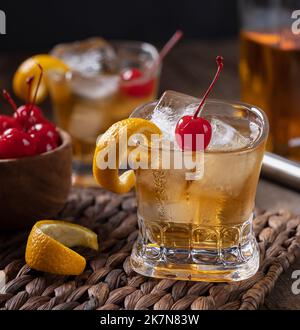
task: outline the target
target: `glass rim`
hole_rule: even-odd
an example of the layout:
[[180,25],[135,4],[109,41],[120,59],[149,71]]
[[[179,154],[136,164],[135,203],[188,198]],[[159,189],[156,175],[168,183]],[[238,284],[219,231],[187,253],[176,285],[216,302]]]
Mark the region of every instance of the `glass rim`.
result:
[[[254,105],[247,103],[239,101],[231,100],[226,100],[213,98],[209,98],[204,102],[207,104],[219,104],[229,106],[233,108],[238,107],[242,108],[249,112],[253,113],[257,118],[260,118],[262,124],[260,127],[260,135],[255,140],[252,145],[233,150],[205,150],[204,152],[208,154],[221,154],[240,153],[249,152],[255,149],[259,146],[266,141],[269,131],[269,122],[267,117],[264,111],[260,108]],[[153,106],[157,104],[158,100],[154,100],[143,104],[134,109],[132,113],[130,114],[129,118],[135,118],[137,113],[147,106],[153,105]],[[173,149],[173,151],[177,151],[182,152],[181,150]]]
[[[122,80],[121,77],[119,80],[122,85],[127,87],[133,86],[139,84],[143,84],[147,82],[151,79],[154,79],[159,76],[162,67],[162,63],[158,63],[159,59],[159,53],[156,47],[150,43],[141,41],[129,40],[111,40],[110,43],[114,48],[121,47],[134,47],[139,48],[142,50],[144,49],[153,56],[152,67],[146,71],[148,72],[140,77],[136,78],[129,81]],[[89,76],[75,69],[71,69],[64,71],[57,69],[52,69],[48,72],[51,77],[51,71],[61,73],[65,78],[70,79],[74,73],[82,78],[87,79],[93,79],[101,77],[101,73]],[[125,70],[124,69],[118,71],[115,75],[120,77],[121,73]],[[48,53],[52,54],[53,50],[56,46]]]
[[[136,78],[129,81],[123,81],[122,79],[121,84],[124,86],[133,86],[137,84],[142,84],[159,75],[161,68],[162,64],[158,62],[159,60],[159,53],[156,47],[152,44],[147,42],[132,40],[112,40],[111,43],[113,46],[130,47],[134,47],[132,46],[142,49],[144,49],[150,53],[153,57],[152,67],[148,70],[147,69],[147,74],[146,74],[141,77]],[[120,73],[123,71],[121,69]]]

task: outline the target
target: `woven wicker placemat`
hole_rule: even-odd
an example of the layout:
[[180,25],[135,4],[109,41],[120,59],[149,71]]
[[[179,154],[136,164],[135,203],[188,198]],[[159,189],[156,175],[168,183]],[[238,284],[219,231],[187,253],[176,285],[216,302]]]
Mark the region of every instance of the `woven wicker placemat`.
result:
[[90,228],[99,234],[101,253],[95,253],[88,250],[79,250],[88,260],[86,270],[80,276],[58,276],[34,271],[25,264],[24,257],[25,246],[28,232],[0,235],[0,286],[2,281],[2,287],[0,293],[0,309],[13,309],[32,310],[52,309],[59,310],[80,309],[91,310],[96,309],[105,310],[128,309],[182,310],[189,309],[197,310],[210,309],[257,309],[264,301],[265,296],[269,294],[280,274],[289,267],[300,254],[300,217],[295,217],[285,210],[274,212],[260,212],[253,223],[261,251],[261,265],[257,274],[248,280],[230,283],[219,283],[176,281],[167,279],[161,280],[141,276],[133,271],[130,264],[130,253],[137,234],[136,200],[133,193],[121,196],[99,189],[73,189],[67,204],[58,218],[70,220]]

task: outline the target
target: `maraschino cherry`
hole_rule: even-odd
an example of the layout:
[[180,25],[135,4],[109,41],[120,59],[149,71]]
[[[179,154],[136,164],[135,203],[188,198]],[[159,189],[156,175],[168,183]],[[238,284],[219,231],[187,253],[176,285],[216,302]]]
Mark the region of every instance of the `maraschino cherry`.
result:
[[29,134],[24,131],[20,130],[16,128],[10,128],[5,131],[0,140],[0,158],[5,159],[19,158],[32,156],[36,154],[36,147],[29,135]]
[[21,106],[15,110],[15,112],[14,116],[19,123],[26,129],[27,129],[33,125],[40,123],[47,121],[46,120],[42,113],[42,110],[35,104],[38,91],[42,79],[43,73],[43,69],[40,64],[36,63],[40,70],[40,74],[39,77],[34,96],[33,97],[32,101],[30,100],[32,85],[34,78],[35,77],[31,77],[27,80],[28,90],[28,103],[24,105]]
[[19,123],[26,129],[28,129],[33,125],[44,122],[46,121],[45,117],[42,115],[41,110],[37,105],[31,105],[25,104],[27,105],[22,105],[17,109],[15,114],[14,116]]
[[[35,105],[35,102],[38,91],[42,77],[43,71],[42,67],[38,64],[40,71],[39,81],[38,81],[34,97],[32,102],[23,106],[18,109],[20,117],[25,119],[25,126],[29,135],[36,146],[38,154],[55,149],[59,141],[59,135],[57,131],[55,126],[45,119],[40,108]],[[29,97],[31,94],[31,87],[32,81],[28,81],[29,91]]]
[[60,142],[59,134],[55,126],[44,117],[40,108],[35,105],[36,98],[42,77],[43,71],[42,67],[38,65],[40,69],[40,75],[32,101],[30,100],[32,84],[34,77],[30,77],[27,81],[28,87],[28,100],[27,104],[23,105],[18,108],[9,93],[5,90],[2,91],[5,98],[14,110],[14,117],[4,116],[0,116],[0,144],[0,159],[6,159],[27,157],[46,152],[55,149]]
[[3,95],[4,97],[8,102],[11,106],[14,111],[14,113],[13,118],[18,125],[23,128],[26,129],[35,124],[39,122],[45,122],[46,120],[42,114],[41,109],[37,106],[33,104],[29,104],[23,105],[17,108],[16,104],[15,103],[9,93],[5,90],[3,90]]
[[121,72],[121,85],[120,89],[123,94],[136,97],[143,97],[151,95],[154,89],[155,85],[155,81],[152,77],[155,71],[164,58],[181,38],[183,34],[182,31],[178,30],[165,45],[160,52],[158,60],[154,63],[153,68],[149,70],[146,77],[139,69],[134,67],[126,69]]
[[58,132],[56,128],[53,124],[49,122],[44,122],[46,123],[39,123],[32,126],[28,131],[29,134],[42,135],[43,135],[49,138],[56,143],[60,142],[59,141],[59,136]]
[[[0,134],[2,134],[6,129],[13,128],[22,129],[22,125],[16,119],[16,118],[4,115],[1,115],[0,122]],[[11,106],[14,111],[18,110],[17,109],[17,107],[15,103],[8,92],[5,90],[3,90],[3,94],[5,98]]]
[[53,126],[50,122],[48,123],[40,123],[33,126],[28,130],[28,133],[35,144],[37,149],[37,154],[52,150],[56,148],[59,142],[59,135],[54,125]]
[[[210,142],[212,133],[212,130],[210,122],[202,117],[201,116],[201,112],[203,108],[205,101],[217,80],[221,71],[223,67],[223,59],[221,56],[217,56],[216,61],[218,66],[217,71],[209,87],[205,93],[198,107],[193,116],[186,115],[181,118],[177,123],[175,131],[176,141],[183,151],[184,150],[200,151],[204,149],[205,150]],[[197,135],[201,135],[199,134],[203,134],[204,140],[204,145],[202,146],[197,143]]]
[[142,80],[143,74],[139,69],[135,68],[131,68],[123,71],[121,74],[122,81],[125,82],[121,86],[121,91],[125,94],[130,96],[139,97],[147,96],[151,94],[154,89],[154,85],[155,83],[154,79],[150,79],[145,81],[146,82],[136,82],[133,84],[128,84],[126,85],[126,82],[129,82],[133,81],[136,79],[141,78]]
[[[23,157],[32,156],[36,154],[36,148],[28,133],[26,133],[20,123],[15,118],[6,116],[8,118],[7,123],[11,124],[12,127],[6,127],[5,131],[0,132],[3,133],[0,138],[0,158],[3,159],[19,158]],[[9,93],[4,90],[3,93],[5,97],[11,105],[14,110],[18,109],[17,108],[15,103],[10,96]],[[2,123],[5,124],[4,120]]]
[[21,125],[15,120],[15,118],[5,115],[0,115],[0,134],[1,134],[6,130],[10,128],[16,128],[20,130],[22,129]]

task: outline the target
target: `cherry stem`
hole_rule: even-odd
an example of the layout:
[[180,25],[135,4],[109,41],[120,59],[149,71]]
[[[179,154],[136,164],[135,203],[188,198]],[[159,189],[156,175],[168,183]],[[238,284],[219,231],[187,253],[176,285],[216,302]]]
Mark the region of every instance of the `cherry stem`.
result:
[[34,80],[34,76],[30,76],[32,77],[28,77],[26,80],[26,83],[28,87],[28,91],[27,100],[28,104],[32,103],[30,102],[31,98],[31,94],[32,84]]
[[183,36],[183,32],[181,30],[177,30],[169,40],[164,46],[161,50],[159,54],[158,64],[162,62],[162,61],[165,57],[175,45],[181,38]]
[[36,87],[34,96],[32,100],[31,105],[30,111],[31,111],[36,101],[38,90],[40,86],[41,81],[43,76],[43,70],[42,66],[38,63],[36,63],[40,70],[40,73],[37,85]]
[[17,110],[17,106],[16,104],[9,93],[4,89],[3,90],[3,95],[5,99],[10,105],[15,112]]
[[201,111],[206,100],[206,99],[211,91],[217,80],[223,67],[223,58],[222,56],[218,56],[217,55],[216,60],[218,66],[217,71],[209,87],[205,93],[193,117],[195,119],[196,119]]

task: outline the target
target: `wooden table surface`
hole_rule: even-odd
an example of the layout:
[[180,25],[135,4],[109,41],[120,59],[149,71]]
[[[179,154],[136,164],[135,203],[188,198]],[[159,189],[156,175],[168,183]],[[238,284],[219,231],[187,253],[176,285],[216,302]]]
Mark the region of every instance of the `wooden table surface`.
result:
[[[222,55],[224,58],[224,69],[221,77],[212,93],[212,97],[228,99],[239,99],[238,56],[238,41],[183,41],[177,45],[175,49],[169,54],[164,63],[162,73],[160,90],[163,91],[168,89],[180,91],[195,96],[201,96],[209,84],[215,72],[216,67],[215,60],[215,55]],[[300,214],[300,194],[296,192],[280,186],[271,182],[261,179],[259,183],[257,195],[257,206],[263,209],[275,209],[285,208],[290,210],[296,214]],[[266,299],[263,309],[300,309],[300,294],[296,295],[292,293],[291,288],[293,281],[291,275],[294,270],[300,270],[300,259],[288,271],[281,275],[273,291]],[[0,89],[4,88],[11,89],[11,80],[14,72],[20,62],[28,56],[38,52],[2,52],[0,55]],[[50,108],[50,104],[48,103],[43,107],[48,109],[48,115],[51,116]],[[1,101],[1,109],[6,107]]]

